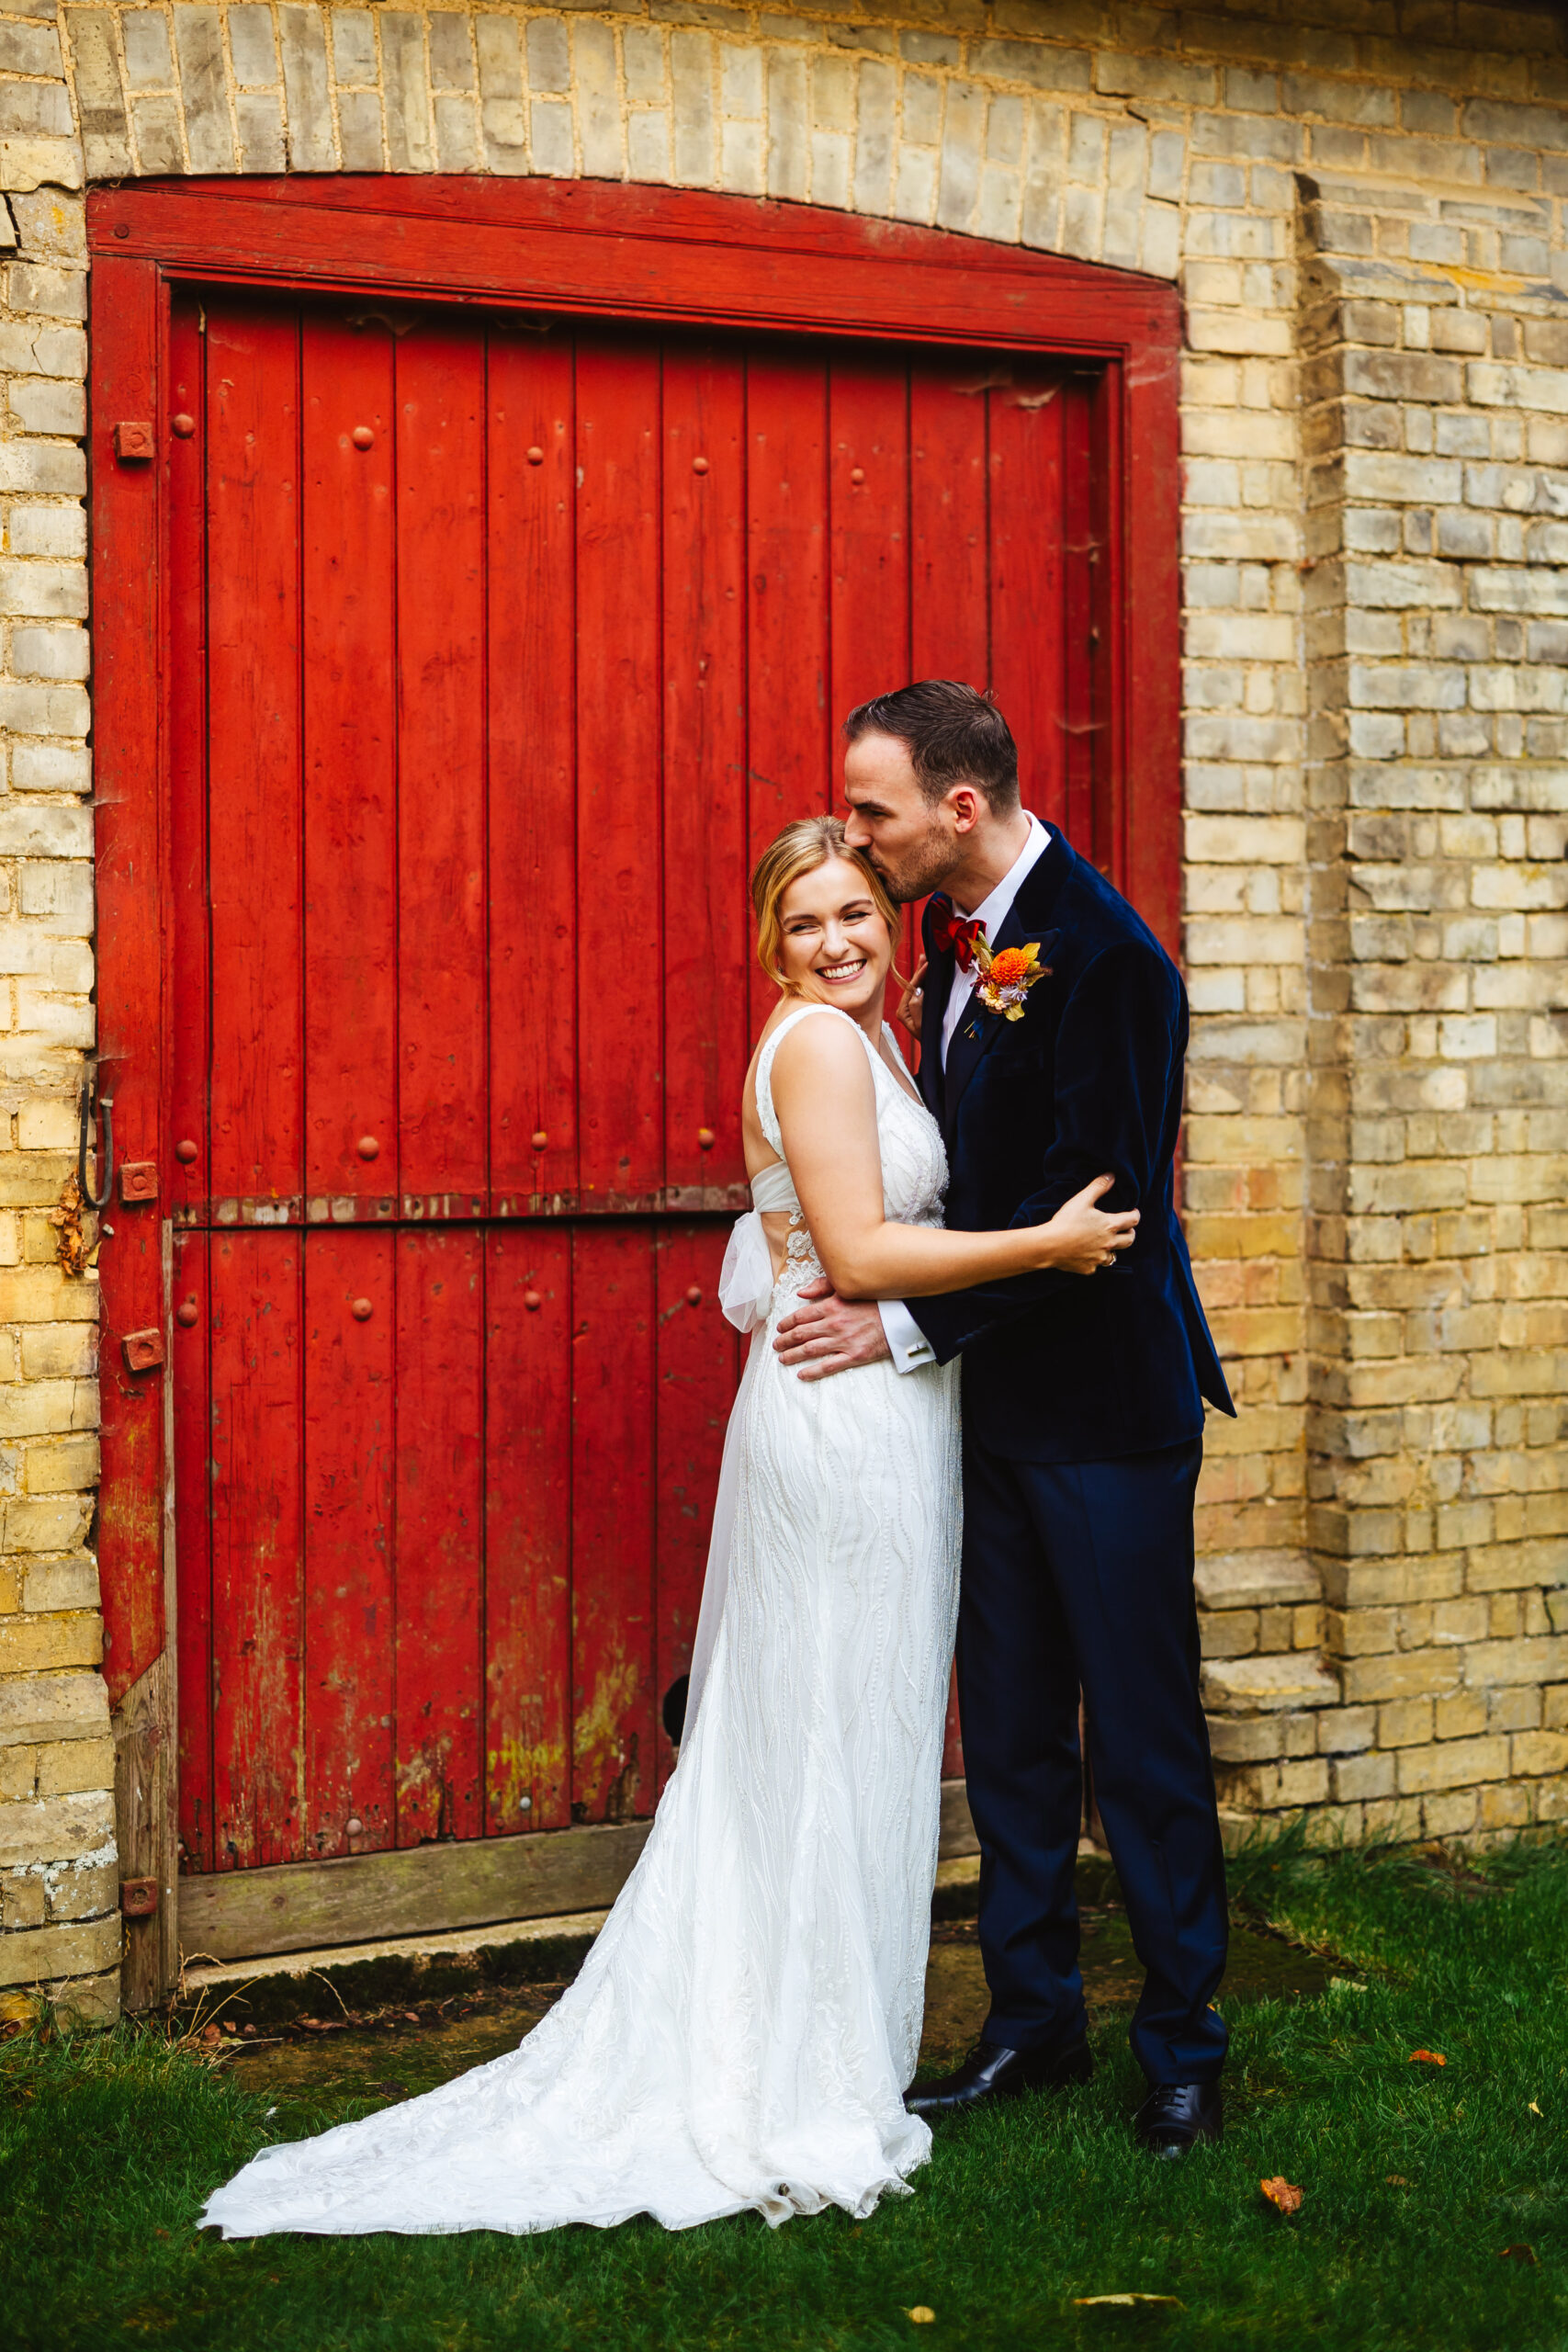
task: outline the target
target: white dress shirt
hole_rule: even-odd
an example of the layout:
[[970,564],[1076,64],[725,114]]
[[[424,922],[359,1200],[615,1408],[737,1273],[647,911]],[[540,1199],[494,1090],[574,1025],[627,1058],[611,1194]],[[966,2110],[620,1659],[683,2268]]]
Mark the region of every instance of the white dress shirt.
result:
[[[1010,870],[974,911],[973,919],[984,924],[988,944],[993,945],[1023,883],[1044,851],[1051,838],[1047,829],[1030,812],[1028,838]],[[900,1300],[878,1301],[880,1317],[896,1369],[902,1374],[934,1360],[934,1351],[907,1306]],[[945,1010],[939,1049],[944,1072],[951,1041],[969,1003],[979,968],[976,962],[966,973],[955,966]]]

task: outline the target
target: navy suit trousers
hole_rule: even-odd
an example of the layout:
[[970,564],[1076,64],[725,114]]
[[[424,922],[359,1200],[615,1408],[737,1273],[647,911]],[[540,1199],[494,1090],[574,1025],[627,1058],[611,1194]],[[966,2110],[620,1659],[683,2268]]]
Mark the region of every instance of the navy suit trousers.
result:
[[1085,1702],[1093,1783],[1146,1983],[1129,2033],[1135,2057],[1152,2084],[1214,2080],[1224,2064],[1227,2029],[1210,2003],[1224,1971],[1227,1937],[1225,1883],[1207,1733],[1201,1704],[1191,1521],[1201,1441],[1087,1464],[1004,1460],[966,1434],[958,1675],[968,1797],[981,1847],[979,1934],[991,2002],[985,2038],[1013,2049],[1052,2047],[1082,2034],[1085,2018],[1074,1873],[1083,1793],[1077,1721],[1080,1689]]

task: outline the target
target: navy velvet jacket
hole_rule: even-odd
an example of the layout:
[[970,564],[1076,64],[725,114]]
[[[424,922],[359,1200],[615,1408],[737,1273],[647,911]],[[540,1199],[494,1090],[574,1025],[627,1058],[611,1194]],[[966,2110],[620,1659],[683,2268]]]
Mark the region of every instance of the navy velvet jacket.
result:
[[920,1091],[943,1129],[951,1170],[945,1222],[970,1231],[1042,1222],[1100,1172],[1116,1179],[1101,1207],[1142,1209],[1136,1240],[1114,1265],[1086,1278],[1053,1269],[907,1305],[942,1363],[963,1351],[965,1423],[987,1448],[1007,1458],[1047,1462],[1096,1460],[1166,1448],[1201,1432],[1204,1397],[1227,1414],[1235,1411],[1200,1302],[1174,1206],[1173,1159],[1179,1135],[1189,1020],[1185,990],[1175,966],[1134,909],[1053,827],[1049,843],[1024,882],[991,948],[1036,943],[1051,975],[1030,989],[1022,1020],[1012,1023],[976,1001],[954,1033],[943,1074],[938,1043],[954,970],[953,954],[933,955],[927,923]]

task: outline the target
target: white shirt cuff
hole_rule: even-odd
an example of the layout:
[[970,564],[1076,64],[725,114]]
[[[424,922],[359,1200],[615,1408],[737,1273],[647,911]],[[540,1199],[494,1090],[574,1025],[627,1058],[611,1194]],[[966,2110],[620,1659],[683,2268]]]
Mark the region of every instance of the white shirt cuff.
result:
[[934,1350],[904,1303],[897,1300],[878,1301],[878,1311],[896,1370],[901,1374],[935,1362]]

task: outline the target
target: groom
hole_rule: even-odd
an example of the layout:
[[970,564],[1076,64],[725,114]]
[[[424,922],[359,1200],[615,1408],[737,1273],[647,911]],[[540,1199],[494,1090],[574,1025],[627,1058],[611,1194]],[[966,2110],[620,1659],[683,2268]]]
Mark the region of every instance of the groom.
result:
[[[1144,1212],[1133,1250],[1090,1281],[1052,1270],[909,1305],[842,1301],[818,1283],[779,1329],[778,1351],[810,1379],[890,1356],[901,1372],[963,1354],[964,1527],[957,1663],[968,1794],[981,1849],[979,1932],[991,2004],[981,2041],[959,2071],[906,2101],[929,2117],[1089,2074],[1074,1881],[1082,1789],[1077,1724],[1083,1691],[1094,1788],[1145,1979],[1130,2039],[1151,2088],[1134,2120],[1139,2139],[1163,2154],[1219,2136],[1226,2027],[1211,2005],[1227,1948],[1224,1873],[1199,1676],[1192,1517],[1206,1399],[1234,1412],[1196,1292],[1172,1197],[1189,1013],[1178,970],[1135,911],[1089,863],[1021,807],[1012,733],[987,695],[931,679],[863,703],[844,721],[848,842],[868,854],[896,901],[925,898],[923,983],[905,1001],[920,1031],[920,1091],[947,1139],[949,1226],[974,1230],[1043,1220],[1100,1173],[1116,1180],[1100,1205]],[[1012,1022],[982,1001],[976,937],[992,951],[1035,943],[1046,972]]]

